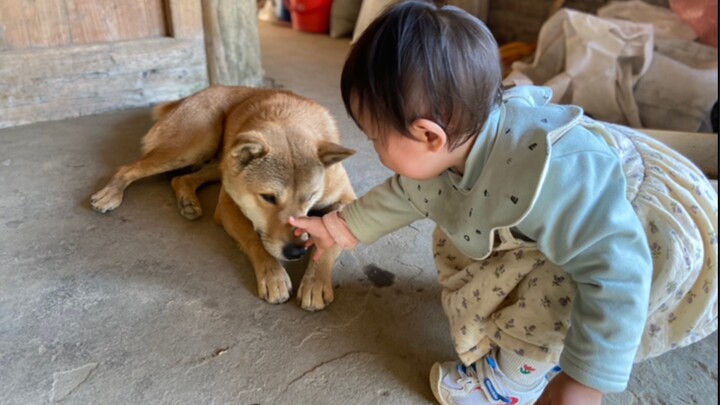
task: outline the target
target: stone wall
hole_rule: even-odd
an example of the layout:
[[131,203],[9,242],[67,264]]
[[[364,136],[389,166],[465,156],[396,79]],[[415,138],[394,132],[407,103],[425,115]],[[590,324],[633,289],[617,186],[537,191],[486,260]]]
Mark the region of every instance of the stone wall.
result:
[[[550,10],[554,1],[550,0],[501,0],[490,2],[489,19],[488,24],[500,44],[512,41],[521,41],[534,42],[544,21],[549,17]],[[595,14],[597,9],[611,2],[606,0],[565,0],[564,7]],[[668,7],[668,0],[645,0],[646,3]]]

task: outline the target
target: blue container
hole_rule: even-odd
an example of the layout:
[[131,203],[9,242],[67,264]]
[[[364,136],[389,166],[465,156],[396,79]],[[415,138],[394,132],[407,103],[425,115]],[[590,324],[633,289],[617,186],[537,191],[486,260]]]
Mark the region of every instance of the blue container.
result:
[[285,3],[285,0],[273,0],[275,1],[276,9],[276,15],[278,19],[278,20],[283,21],[290,22],[291,20],[291,14]]

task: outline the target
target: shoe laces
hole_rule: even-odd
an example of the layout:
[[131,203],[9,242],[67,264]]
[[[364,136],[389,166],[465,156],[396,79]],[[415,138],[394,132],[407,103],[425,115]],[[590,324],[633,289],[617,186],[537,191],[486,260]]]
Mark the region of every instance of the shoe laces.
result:
[[458,363],[456,370],[460,377],[462,377],[458,380],[458,384],[462,386],[467,390],[469,390],[480,384],[475,363],[468,367],[461,363]]

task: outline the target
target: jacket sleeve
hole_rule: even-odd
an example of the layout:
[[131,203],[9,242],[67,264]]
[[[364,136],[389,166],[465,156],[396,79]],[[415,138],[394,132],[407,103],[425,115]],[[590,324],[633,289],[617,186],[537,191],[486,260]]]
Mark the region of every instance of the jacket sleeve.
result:
[[552,262],[564,269],[576,283],[577,291],[571,314],[571,322],[559,364],[569,376],[586,385],[605,392],[619,392],[626,388],[636,352],[645,326],[652,275],[652,261],[644,229],[630,202],[626,199],[626,183],[620,160],[610,151],[594,151],[565,154],[551,159],[546,179],[536,203],[527,217],[517,226],[518,230],[536,242],[539,250]]
[[348,227],[355,237],[362,243],[369,244],[388,234],[424,217],[411,203],[402,186],[402,177],[395,175],[371,190],[366,194],[343,208],[342,215]]

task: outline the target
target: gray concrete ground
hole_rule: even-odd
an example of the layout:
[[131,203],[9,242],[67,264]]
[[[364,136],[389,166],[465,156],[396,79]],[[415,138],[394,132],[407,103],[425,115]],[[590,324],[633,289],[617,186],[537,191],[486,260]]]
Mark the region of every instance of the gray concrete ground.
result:
[[[420,222],[376,243],[340,257],[335,273],[336,301],[321,313],[306,313],[294,302],[270,306],[256,297],[254,277],[247,260],[209,215],[191,223],[178,215],[167,175],[141,181],[128,188],[123,206],[107,216],[91,211],[88,196],[105,183],[115,168],[138,157],[140,138],[152,124],[145,109],[0,130],[0,404],[256,404],[433,404],[426,377],[433,362],[455,357],[442,311],[429,246],[431,224]],[[262,24],[261,29],[264,69],[277,84],[322,102],[336,115],[347,144],[359,152],[345,164],[358,193],[363,193],[389,174],[380,166],[369,144],[344,113],[339,92],[339,72],[348,47],[347,41],[297,33],[290,29]],[[607,396],[605,404],[717,404],[717,332],[704,341],[637,366],[628,392]],[[207,212],[211,212],[219,187],[210,185],[200,193]],[[303,269],[293,265],[291,277],[297,286]]]

